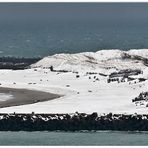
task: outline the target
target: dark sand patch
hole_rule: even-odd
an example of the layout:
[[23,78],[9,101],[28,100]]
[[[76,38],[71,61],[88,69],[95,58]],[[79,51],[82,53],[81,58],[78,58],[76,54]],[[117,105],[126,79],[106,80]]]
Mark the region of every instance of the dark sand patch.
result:
[[17,106],[22,105],[35,103],[40,102],[47,101],[61,97],[60,95],[50,93],[41,91],[32,90],[22,89],[6,88],[0,87],[0,93],[4,93],[13,95],[13,98],[9,100],[4,101],[0,101],[0,108],[13,106]]

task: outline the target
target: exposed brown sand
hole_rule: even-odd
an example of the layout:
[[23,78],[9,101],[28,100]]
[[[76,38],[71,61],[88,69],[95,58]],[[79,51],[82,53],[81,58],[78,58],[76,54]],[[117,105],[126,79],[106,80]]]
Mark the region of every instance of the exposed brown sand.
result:
[[62,96],[46,92],[40,91],[30,90],[24,89],[20,89],[6,88],[0,87],[0,93],[7,93],[13,95],[13,98],[9,100],[4,101],[0,101],[0,108],[14,106],[29,104],[40,102],[46,101],[58,98]]

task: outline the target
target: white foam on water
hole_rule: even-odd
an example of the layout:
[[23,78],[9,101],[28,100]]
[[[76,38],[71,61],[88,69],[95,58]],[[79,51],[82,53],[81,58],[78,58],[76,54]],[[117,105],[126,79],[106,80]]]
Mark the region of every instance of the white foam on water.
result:
[[0,93],[0,101],[6,101],[10,99],[13,99],[13,95],[6,93]]

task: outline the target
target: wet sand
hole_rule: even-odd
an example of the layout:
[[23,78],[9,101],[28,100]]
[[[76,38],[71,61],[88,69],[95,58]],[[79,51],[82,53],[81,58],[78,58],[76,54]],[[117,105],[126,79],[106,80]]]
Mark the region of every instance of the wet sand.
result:
[[17,106],[22,105],[35,103],[40,102],[47,101],[61,97],[60,95],[50,93],[46,92],[33,90],[21,89],[6,88],[0,87],[0,93],[5,93],[10,94],[14,97],[12,99],[4,101],[0,101],[0,108],[13,106]]

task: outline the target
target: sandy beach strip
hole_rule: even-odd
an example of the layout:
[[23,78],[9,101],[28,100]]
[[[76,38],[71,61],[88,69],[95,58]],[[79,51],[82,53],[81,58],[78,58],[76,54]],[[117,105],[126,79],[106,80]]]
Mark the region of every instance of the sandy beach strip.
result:
[[22,89],[6,88],[0,87],[0,93],[3,93],[10,94],[14,97],[13,98],[5,101],[0,101],[0,108],[13,106],[17,106],[22,105],[35,103],[40,102],[47,101],[61,97],[60,95],[50,93],[41,91],[32,90]]

